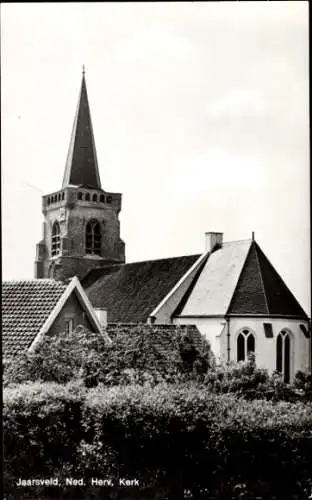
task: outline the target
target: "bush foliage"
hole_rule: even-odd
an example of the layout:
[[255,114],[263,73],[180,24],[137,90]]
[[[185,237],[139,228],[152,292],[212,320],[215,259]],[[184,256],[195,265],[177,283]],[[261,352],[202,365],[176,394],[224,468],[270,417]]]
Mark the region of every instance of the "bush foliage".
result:
[[[245,363],[216,365],[209,346],[205,341],[198,347],[193,338],[179,328],[171,337],[168,349],[168,332],[163,330],[156,343],[150,329],[138,324],[130,339],[127,329],[117,328],[112,344],[102,337],[79,328],[72,334],[48,338],[32,353],[26,353],[18,359],[6,359],[4,365],[4,475],[7,500],[24,498],[103,498],[103,489],[88,489],[90,477],[109,478],[116,482],[119,477],[138,478],[141,487],[127,490],[105,489],[105,498],[199,499],[262,498],[303,498],[311,494],[312,428],[311,376],[298,371],[292,386],[283,383],[279,374],[268,375],[267,371],[257,367],[253,355]],[[61,488],[17,489],[17,478],[38,477],[59,477]],[[82,491],[64,487],[64,477],[84,477],[86,486]]]
[[107,338],[79,327],[73,332],[68,334],[64,333],[45,338],[33,352],[25,352],[16,359],[6,360],[4,367],[4,384],[21,383],[28,381],[34,381],[66,383],[72,380],[83,380],[87,387],[95,386],[99,383],[110,385],[136,383],[142,384],[146,383],[175,382],[192,378],[194,374],[200,378],[214,365],[214,359],[209,344],[202,339],[199,346],[195,343],[194,338],[181,328],[169,331],[161,329],[157,333],[157,339],[153,333],[152,329],[144,325],[134,325],[131,330],[131,337],[128,329],[120,325],[115,332],[113,342],[107,342]]
[[[161,492],[161,498],[182,498],[188,490],[190,498],[284,498],[304,498],[310,493],[312,453],[312,403],[298,403],[261,401],[245,401],[232,394],[214,395],[190,381],[179,385],[159,384],[154,387],[135,385],[107,387],[101,384],[91,390],[78,383],[63,385],[36,382],[9,387],[4,390],[4,467],[6,491],[18,499],[18,490],[14,483],[21,477],[43,477],[85,477],[86,487],[82,492],[65,489],[49,490],[46,494],[51,497],[88,498],[88,481],[89,477],[111,478],[116,482],[119,477],[138,478],[141,487],[135,489],[136,498],[147,498],[151,492]],[[29,498],[39,498],[44,492],[29,490]],[[108,487],[105,498],[113,498]],[[23,498],[27,498],[27,490],[23,489]],[[127,488],[127,495],[131,495],[131,488]]]
[[4,386],[32,381],[66,383],[76,380],[80,381],[87,387],[94,387],[101,383],[107,386],[136,384],[153,386],[160,383],[179,383],[189,381],[203,383],[208,391],[217,394],[233,393],[245,399],[264,399],[276,401],[312,401],[312,375],[300,371],[296,375],[292,385],[284,383],[279,373],[268,374],[267,370],[257,367],[254,355],[250,354],[246,362],[221,364],[217,365],[209,344],[203,339],[197,344],[191,335],[181,328],[168,332],[165,328],[158,331],[156,339],[153,331],[145,325],[132,326],[130,337],[128,329],[120,325],[114,332],[113,341],[107,342],[107,337],[89,331],[79,327],[73,332],[45,338],[34,352],[26,352],[17,358],[4,359]]
[[282,400],[287,401],[308,400],[312,400],[312,390],[311,375],[299,371],[295,376],[293,384],[287,384],[283,382],[281,374],[275,372],[270,376],[267,370],[256,366],[254,354],[250,354],[247,362],[232,363],[216,366],[213,370],[209,370],[205,376],[204,383],[209,391],[216,394],[221,394],[234,393],[245,399],[264,399],[276,401]]

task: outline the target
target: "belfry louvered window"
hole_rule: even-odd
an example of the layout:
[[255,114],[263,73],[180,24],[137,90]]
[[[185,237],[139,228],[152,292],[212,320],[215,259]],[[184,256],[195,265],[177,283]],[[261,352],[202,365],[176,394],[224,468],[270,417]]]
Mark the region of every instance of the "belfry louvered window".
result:
[[56,221],[55,221],[52,228],[52,239],[51,250],[52,256],[58,255],[60,252],[60,227],[58,222]]
[[237,338],[237,361],[247,361],[248,354],[250,353],[254,353],[255,351],[255,339],[254,335],[250,330],[246,329],[243,329],[239,334]]
[[94,220],[87,222],[86,231],[86,252],[87,254],[91,254],[100,255],[101,253],[101,232],[99,223],[95,220]]
[[289,333],[285,330],[282,330],[277,337],[276,344],[276,370],[282,374],[285,383],[290,383],[290,353],[291,341]]

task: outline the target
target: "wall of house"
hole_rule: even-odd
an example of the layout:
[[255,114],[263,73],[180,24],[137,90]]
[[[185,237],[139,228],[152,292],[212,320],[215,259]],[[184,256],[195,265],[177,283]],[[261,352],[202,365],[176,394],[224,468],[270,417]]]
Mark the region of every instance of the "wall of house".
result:
[[[229,322],[230,340],[230,361],[237,361],[237,336],[242,329],[247,328],[253,331],[255,335],[255,348],[256,362],[259,367],[267,369],[271,374],[276,368],[276,339],[281,330],[285,329],[289,331],[291,335],[291,379],[298,370],[306,371],[311,369],[310,344],[311,340],[305,337],[304,333],[300,329],[299,324],[304,324],[308,329],[308,322],[290,319],[264,318],[248,317],[250,318],[230,318]],[[213,318],[197,317],[181,317],[173,319],[175,324],[194,324],[210,343],[212,350],[219,361],[227,361],[228,357],[228,346],[227,325],[224,318]],[[273,338],[266,338],[263,323],[272,323]]]
[[184,317],[177,317],[179,318],[174,318],[173,323],[183,325],[187,324],[191,324],[196,325],[200,332],[210,344],[212,350],[216,357],[219,362],[222,356],[221,347],[221,343],[222,333],[225,328],[225,319],[221,317],[217,318]]
[[[245,328],[251,329],[255,334],[255,351],[257,366],[265,368],[271,373],[276,369],[276,339],[281,330],[285,329],[289,331],[291,335],[291,378],[299,370],[305,371],[310,369],[310,339],[306,338],[304,334],[300,329],[299,324],[303,324],[308,328],[308,322],[289,319],[265,318],[230,318],[230,360],[237,361],[237,350],[236,345],[237,337],[240,331]],[[263,323],[271,323],[273,331],[273,338],[266,338]],[[225,343],[223,338],[223,347]]]
[[74,322],[73,324],[73,328],[79,325],[83,325],[93,332],[93,328],[88,318],[74,292],[70,296],[55,320],[48,333],[50,335],[54,335],[65,331],[65,320],[72,318]]

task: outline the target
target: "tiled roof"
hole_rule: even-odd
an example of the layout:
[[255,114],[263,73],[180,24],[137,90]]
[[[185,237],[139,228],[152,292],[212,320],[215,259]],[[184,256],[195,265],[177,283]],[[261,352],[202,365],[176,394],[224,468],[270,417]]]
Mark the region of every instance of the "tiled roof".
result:
[[245,240],[229,243],[224,243],[221,248],[211,254],[191,291],[189,291],[187,301],[185,297],[175,312],[175,316],[195,316],[232,315],[241,315],[294,316],[307,320],[307,316],[296,299],[289,290],[281,278],[265,256],[257,243],[251,240]]
[[307,315],[262,251],[257,243],[253,243],[245,263],[229,308],[229,314],[243,314],[250,313],[286,316],[296,316],[301,318],[308,319]]
[[155,308],[200,256],[200,255],[186,256],[110,266],[95,270],[81,282],[93,306],[107,309],[109,323],[132,323],[145,322]]
[[63,188],[69,185],[80,185],[89,186],[97,188],[101,188],[94,137],[85,80],[85,76],[83,75],[78,105],[73,127],[65,169],[63,184]]
[[88,328],[84,325],[78,324],[71,334],[66,334],[65,338],[70,339],[71,342],[74,336],[75,343],[79,343],[81,339],[84,347],[86,346],[85,339],[87,339],[87,347],[92,348],[97,350],[101,350],[112,342],[106,331],[106,328],[103,327],[101,331],[95,332]]
[[137,338],[137,334],[141,327],[145,340],[149,338],[153,346],[158,352],[164,356],[169,355],[171,356],[173,351],[177,350],[177,339],[183,335],[187,335],[188,338],[193,340],[195,347],[200,350],[204,342],[204,338],[195,325],[180,325],[170,324],[166,325],[160,324],[159,325],[155,324],[120,324],[108,324],[105,330],[112,341],[118,341],[118,338],[121,334],[129,343],[129,350],[131,347],[132,339]]
[[220,315],[224,315],[227,311],[229,304],[234,292],[241,271],[247,256],[251,244],[251,240],[245,240],[229,243],[224,243],[221,248],[215,251],[210,255],[191,292],[182,310],[178,307],[175,315],[188,316],[194,316],[199,315],[203,316]]
[[67,287],[64,283],[51,280],[29,280],[25,281],[10,281],[2,283],[2,341],[3,351],[5,355],[13,355],[28,349],[37,335]]

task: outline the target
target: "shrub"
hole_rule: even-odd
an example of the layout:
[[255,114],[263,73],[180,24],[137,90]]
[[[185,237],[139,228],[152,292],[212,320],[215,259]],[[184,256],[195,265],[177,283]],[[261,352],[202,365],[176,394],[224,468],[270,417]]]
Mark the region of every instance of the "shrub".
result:
[[101,369],[101,364],[103,355],[109,348],[106,337],[89,331],[81,327],[77,327],[74,332],[58,334],[54,336],[45,336],[35,350],[31,352],[27,351],[16,358],[12,358],[6,364],[4,374],[4,384],[15,383],[20,383],[28,381],[34,381],[66,383],[73,379],[83,379],[88,386],[93,385],[93,379],[96,378]]
[[311,399],[311,376],[298,372],[292,385],[283,382],[281,374],[275,372],[270,376],[267,370],[256,366],[254,355],[252,353],[246,362],[230,363],[217,366],[213,369],[208,371],[204,379],[204,383],[209,391],[216,394],[221,394],[234,393],[245,399],[265,399],[275,401],[288,401],[307,400]]
[[312,399],[312,374],[306,372],[298,371],[295,376],[294,383],[294,387],[300,391],[302,392],[302,393],[306,398],[307,399],[311,401]]
[[146,325],[135,325],[131,330],[131,336],[128,328],[120,326],[116,329],[112,344],[108,344],[105,337],[88,331],[79,327],[73,332],[68,334],[63,333],[52,337],[46,336],[34,352],[27,352],[15,359],[6,361],[4,375],[4,384],[17,383],[28,381],[34,381],[66,383],[73,379],[82,379],[87,387],[95,386],[99,383],[110,385],[135,383],[144,385],[165,382],[177,382],[192,378],[201,378],[208,368],[212,367],[214,360],[209,344],[201,338],[200,347],[195,345],[194,339],[180,328],[168,331],[165,327],[158,330],[156,336],[151,328]]
[[10,487],[17,481],[18,477],[28,478],[58,476],[67,462],[73,466],[77,465],[76,456],[76,443],[81,440],[82,425],[81,421],[82,407],[85,395],[85,388],[79,384],[71,384],[66,387],[55,383],[27,383],[4,389],[3,431],[4,441],[4,470],[5,486]]
[[[4,392],[4,441],[5,461],[4,468],[7,492],[15,495],[14,482],[17,477],[40,475],[45,477],[70,475],[74,477],[84,476],[87,484],[90,477],[111,477],[116,481],[118,477],[134,477],[140,480],[140,488],[133,491],[137,498],[147,498],[148,492],[162,491],[162,498],[183,498],[183,492],[188,490],[193,498],[234,498],[238,497],[305,498],[311,485],[310,467],[312,460],[312,404],[260,401],[245,401],[231,394],[217,396],[189,381],[181,385],[162,384],[152,387],[135,385],[109,388],[101,384],[94,388],[87,389],[78,384],[63,386],[36,383],[7,388]],[[63,489],[56,492],[49,490],[49,496],[71,495],[75,498],[88,498],[92,493],[85,490],[80,494]],[[127,495],[131,496],[131,488],[127,488]]]

